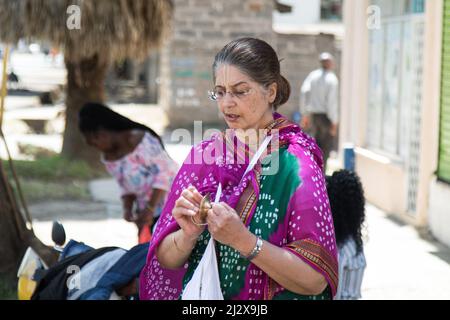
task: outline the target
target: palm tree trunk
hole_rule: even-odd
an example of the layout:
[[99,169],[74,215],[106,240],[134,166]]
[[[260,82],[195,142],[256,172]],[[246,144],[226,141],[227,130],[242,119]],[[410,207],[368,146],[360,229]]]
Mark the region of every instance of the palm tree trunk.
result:
[[92,148],[88,147],[78,129],[78,114],[83,105],[87,102],[104,102],[105,98],[105,94],[104,83],[109,64],[107,60],[99,55],[96,55],[88,59],[84,59],[78,62],[70,61],[66,56],[67,78],[68,76],[67,87],[66,110],[66,123],[63,142],[62,155],[68,159],[77,160],[84,160],[89,164],[95,167],[99,166],[99,154]]
[[16,281],[16,274],[21,260],[28,246],[31,246],[49,266],[56,262],[56,256],[52,249],[41,242],[35,235],[33,231],[28,229],[21,213],[13,191],[5,173],[2,162],[0,162],[0,234],[2,235],[0,238],[0,275],[2,275],[2,280],[5,280],[11,284]]

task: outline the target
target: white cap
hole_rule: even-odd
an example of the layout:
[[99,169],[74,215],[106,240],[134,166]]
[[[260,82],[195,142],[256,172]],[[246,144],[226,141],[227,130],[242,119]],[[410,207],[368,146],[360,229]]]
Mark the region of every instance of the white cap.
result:
[[319,55],[319,61],[332,60],[334,60],[333,54],[332,56],[331,54],[327,52],[324,52]]

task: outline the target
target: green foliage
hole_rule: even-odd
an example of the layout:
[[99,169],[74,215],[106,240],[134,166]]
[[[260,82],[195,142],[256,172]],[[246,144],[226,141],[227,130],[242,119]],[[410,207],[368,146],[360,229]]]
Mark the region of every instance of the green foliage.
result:
[[[43,200],[89,200],[90,196],[88,188],[88,181],[100,177],[107,176],[106,171],[90,167],[87,163],[80,161],[70,161],[59,156],[53,156],[51,157],[42,157],[32,161],[18,160],[13,161],[14,166],[19,179],[24,196],[27,202],[37,202]],[[16,190],[16,185],[10,168],[8,162],[4,160],[3,165],[6,170],[12,186]]]
[[16,290],[10,282],[11,281],[8,281],[3,277],[0,276],[0,300],[16,300],[17,298],[17,294]]
[[42,200],[90,200],[90,196],[88,188],[88,183],[85,181],[75,181],[59,182],[36,180],[25,180],[21,179],[20,184],[25,197],[28,202],[38,202]]
[[[84,181],[100,177],[105,175],[105,171],[93,169],[87,163],[80,161],[70,161],[59,156],[53,156],[51,157],[43,157],[32,161],[18,160],[13,161],[18,176],[24,179],[32,179],[36,180],[61,182],[62,181],[79,180]],[[8,163],[4,160],[4,165],[11,174]]]

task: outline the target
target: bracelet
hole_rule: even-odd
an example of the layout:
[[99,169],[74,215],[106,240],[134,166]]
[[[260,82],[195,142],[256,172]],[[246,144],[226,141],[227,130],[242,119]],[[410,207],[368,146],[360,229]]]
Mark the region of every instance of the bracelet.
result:
[[256,257],[261,251],[263,243],[263,240],[258,236],[257,235],[257,240],[255,246],[251,252],[248,256],[242,256],[245,258],[250,261]]

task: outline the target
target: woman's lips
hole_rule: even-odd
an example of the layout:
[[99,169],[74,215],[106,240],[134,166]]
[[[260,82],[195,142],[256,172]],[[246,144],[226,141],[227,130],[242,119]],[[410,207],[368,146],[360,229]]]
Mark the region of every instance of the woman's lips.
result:
[[227,121],[234,122],[238,120],[239,118],[239,116],[237,115],[229,114],[225,114],[225,117]]

